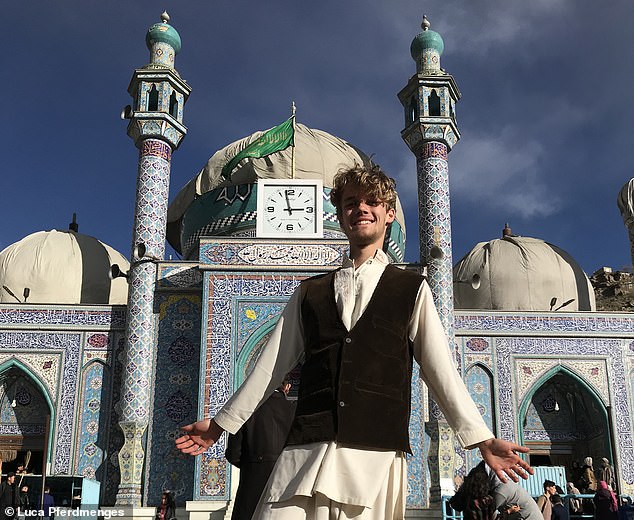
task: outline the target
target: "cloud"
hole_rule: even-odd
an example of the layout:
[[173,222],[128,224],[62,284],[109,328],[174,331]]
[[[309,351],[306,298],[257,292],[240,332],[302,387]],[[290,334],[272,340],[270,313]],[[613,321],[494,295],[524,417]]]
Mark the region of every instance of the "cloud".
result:
[[452,195],[455,201],[468,201],[472,204],[480,205],[485,204],[488,208],[506,212],[510,217],[515,215],[525,218],[550,216],[561,210],[561,198],[550,190],[547,180],[540,177],[540,164],[544,155],[544,148],[538,141],[518,139],[517,133],[509,126],[496,136],[472,137],[454,150],[450,158],[450,175]]

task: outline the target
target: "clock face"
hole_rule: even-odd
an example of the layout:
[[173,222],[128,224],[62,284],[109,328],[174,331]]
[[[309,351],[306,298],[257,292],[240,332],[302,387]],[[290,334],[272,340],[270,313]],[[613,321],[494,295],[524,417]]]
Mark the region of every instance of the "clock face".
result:
[[258,182],[257,236],[265,238],[321,238],[323,234],[323,190],[321,181],[315,180],[295,180],[261,179]]

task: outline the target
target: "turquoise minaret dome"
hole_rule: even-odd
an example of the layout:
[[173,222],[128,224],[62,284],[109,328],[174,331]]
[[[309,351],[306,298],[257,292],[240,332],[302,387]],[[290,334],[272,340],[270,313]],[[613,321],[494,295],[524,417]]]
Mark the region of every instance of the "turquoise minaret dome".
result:
[[416,62],[417,66],[417,72],[431,74],[436,73],[440,73],[440,57],[444,50],[444,43],[440,34],[430,29],[431,25],[425,14],[420,28],[424,29],[413,40],[410,49],[412,57]]
[[173,69],[174,63],[174,56],[180,52],[181,48],[181,38],[177,31],[168,23],[170,19],[168,14],[165,10],[161,15],[161,22],[155,24],[150,27],[146,35],[146,44],[151,53],[151,63],[154,64],[167,66]]

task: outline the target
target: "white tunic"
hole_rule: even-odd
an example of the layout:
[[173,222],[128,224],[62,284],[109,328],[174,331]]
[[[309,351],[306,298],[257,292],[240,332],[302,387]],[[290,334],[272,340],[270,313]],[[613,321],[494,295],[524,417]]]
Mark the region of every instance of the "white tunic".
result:
[[[316,491],[337,502],[368,507],[373,504],[390,471],[397,471],[401,487],[406,485],[406,466],[403,452],[349,448],[332,441],[288,447],[282,452],[263,497],[268,502],[282,501],[294,496],[312,496]],[[433,303],[433,298],[427,283],[422,282],[409,324],[409,336],[414,348],[414,357],[420,366],[420,374],[463,447],[470,447],[493,436],[480,415],[454,365],[443,328]],[[298,288],[289,301],[250,375],[214,418],[218,425],[230,433],[235,433],[297,363],[303,353],[304,345],[301,315],[300,292]],[[342,268],[335,275],[334,288],[337,308],[344,325],[350,330],[365,310],[384,270],[389,261],[384,252],[378,252],[355,270],[353,262],[346,258]]]

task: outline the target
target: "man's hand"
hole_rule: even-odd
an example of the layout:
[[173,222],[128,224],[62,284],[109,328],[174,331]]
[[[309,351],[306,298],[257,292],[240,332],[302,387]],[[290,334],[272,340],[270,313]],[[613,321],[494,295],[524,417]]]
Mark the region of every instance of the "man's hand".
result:
[[530,449],[502,439],[493,438],[482,442],[477,445],[485,462],[496,474],[502,482],[507,482],[507,476],[511,478],[514,482],[518,482],[518,476],[524,479],[528,479],[528,474],[533,474],[533,470],[531,466],[518,456],[517,452],[524,453],[528,453]]
[[177,449],[184,453],[194,456],[201,454],[208,448],[215,444],[224,430],[212,419],[204,419],[183,427],[182,429],[186,434],[176,439],[175,443]]

